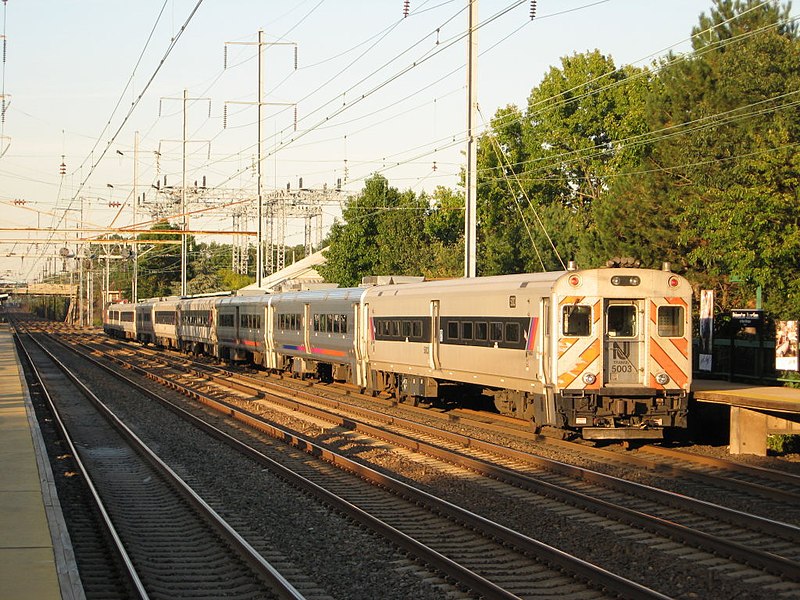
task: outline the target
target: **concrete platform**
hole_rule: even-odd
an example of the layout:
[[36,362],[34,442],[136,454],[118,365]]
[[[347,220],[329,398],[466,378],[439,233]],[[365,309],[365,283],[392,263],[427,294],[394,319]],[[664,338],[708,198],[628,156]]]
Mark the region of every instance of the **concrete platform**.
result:
[[767,452],[767,438],[769,434],[800,434],[800,389],[772,386],[764,386],[722,381],[695,379],[692,384],[692,392],[696,401],[730,406],[730,454],[753,454],[765,456]]
[[0,324],[0,596],[5,600],[57,599],[78,600],[84,597],[67,532],[56,493],[52,474],[19,363],[8,324]]

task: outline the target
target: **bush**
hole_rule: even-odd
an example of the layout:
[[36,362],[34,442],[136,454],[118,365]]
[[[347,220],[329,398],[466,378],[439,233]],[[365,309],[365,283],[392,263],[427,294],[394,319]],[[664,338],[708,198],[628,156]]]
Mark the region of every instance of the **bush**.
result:
[[777,454],[783,454],[796,453],[800,452],[800,435],[772,434],[768,436],[767,449]]

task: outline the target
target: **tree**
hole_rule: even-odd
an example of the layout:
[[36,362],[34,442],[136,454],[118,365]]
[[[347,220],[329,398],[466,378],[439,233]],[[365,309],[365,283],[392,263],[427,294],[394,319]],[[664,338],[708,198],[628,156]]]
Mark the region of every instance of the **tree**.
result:
[[479,270],[484,274],[562,269],[567,258],[575,258],[585,267],[601,264],[607,257],[597,237],[592,206],[607,195],[610,182],[623,168],[637,164],[644,150],[640,144],[627,142],[636,139],[646,131],[644,105],[650,82],[650,72],[630,67],[617,69],[611,58],[595,51],[563,58],[561,68],[552,67],[540,85],[532,89],[525,114],[512,105],[499,110],[492,121],[490,131],[479,139]]
[[617,68],[611,58],[595,51],[562,58],[562,68],[552,67],[540,85],[531,91],[526,115],[525,142],[531,157],[529,174],[538,180],[537,192],[543,205],[555,202],[576,209],[589,207],[606,192],[610,178],[627,165],[638,162],[643,150],[638,144],[624,143],[646,132],[646,121],[642,110],[649,84],[649,72],[632,67]]
[[[795,148],[800,141],[800,112],[792,100],[800,86],[800,52],[796,25],[787,25],[788,7],[781,8],[775,3],[717,0],[708,15],[700,16],[700,25],[694,31],[694,54],[682,59],[671,56],[662,64],[648,104],[653,141],[638,168],[629,171],[636,183],[616,183],[611,204],[600,208],[607,226],[618,216],[620,226],[638,243],[670,253],[695,281],[726,293],[741,290],[743,297],[731,301],[744,302],[758,284],[767,292],[767,307],[779,313],[800,310],[798,255],[800,248],[798,181],[800,177],[800,162]],[[731,289],[731,277],[749,282]],[[614,234],[605,230],[605,243]]]
[[462,276],[464,269],[464,210],[465,202],[464,195],[448,188],[439,185],[434,191],[432,197],[428,200],[429,206],[424,222],[424,234],[426,242],[424,254],[428,262],[422,268],[422,274],[429,278],[449,278]]
[[335,222],[326,240],[326,264],[317,268],[326,280],[338,283],[343,286],[357,285],[366,275],[420,275],[426,266],[428,253],[426,246],[425,219],[429,207],[425,197],[419,198],[411,191],[401,193],[390,185],[384,176],[376,175],[366,181],[364,189],[359,195],[348,201],[342,215],[342,222]]
[[[180,289],[179,283],[181,276],[180,244],[154,244],[150,245],[139,243],[137,247],[139,254],[139,263],[138,294],[140,298],[167,296],[179,293]],[[167,232],[180,230],[178,226],[170,225],[166,220],[154,224],[151,228],[152,233],[143,233],[138,236],[138,240],[180,240],[180,234]]]

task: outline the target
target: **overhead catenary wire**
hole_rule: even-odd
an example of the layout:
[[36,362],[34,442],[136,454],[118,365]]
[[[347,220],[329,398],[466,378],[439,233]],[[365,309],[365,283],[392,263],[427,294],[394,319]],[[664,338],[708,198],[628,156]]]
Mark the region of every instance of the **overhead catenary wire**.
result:
[[[397,164],[408,164],[409,161],[405,161],[401,159],[397,161]],[[374,163],[380,160],[379,158],[375,158],[372,163]],[[356,162],[351,160],[351,165],[352,165],[356,164],[354,163]],[[398,157],[402,151],[401,151],[397,153]],[[324,127],[319,128],[324,130]],[[231,155],[235,157],[237,155]],[[427,178],[430,175],[426,175]],[[543,17],[538,17],[541,18]]]
[[[88,181],[107,152],[129,120],[147,91],[153,82],[175,47],[204,0],[197,0],[197,2],[178,32],[171,40],[161,60],[140,93],[131,105],[121,124],[106,145],[98,159],[92,163],[89,172],[79,185],[77,190],[71,200],[67,210],[69,209],[79,196]],[[63,221],[63,216],[60,222],[54,227],[49,239],[51,239],[54,232]],[[26,279],[29,277],[35,265],[30,267]],[[152,31],[147,41],[148,45],[152,35]],[[89,155],[92,156],[94,152],[94,147]],[[158,18],[161,19],[161,11]],[[125,89],[127,90],[128,84]]]

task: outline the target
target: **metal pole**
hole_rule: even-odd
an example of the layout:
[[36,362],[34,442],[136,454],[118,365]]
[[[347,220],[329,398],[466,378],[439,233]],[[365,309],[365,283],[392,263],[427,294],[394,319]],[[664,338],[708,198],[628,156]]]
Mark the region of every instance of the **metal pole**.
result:
[[[80,250],[77,255],[79,262],[79,301],[78,305],[79,317],[79,326],[84,327],[84,288],[83,267],[84,247],[83,243],[79,243]],[[80,197],[80,238],[83,239],[83,235],[82,231],[83,227],[83,197]]]
[[263,155],[262,142],[263,97],[263,38],[264,34],[263,30],[259,30],[258,35],[258,121],[257,132],[258,138],[257,149],[258,153],[257,172],[257,200],[258,204],[257,217],[258,222],[257,227],[257,240],[256,283],[257,289],[262,286],[263,263],[263,202],[262,179],[262,171]]
[[478,0],[467,0],[469,5],[467,80],[468,95],[467,118],[467,149],[465,215],[465,254],[464,277],[476,277],[476,237],[477,233],[476,204],[477,185],[476,181],[477,161],[475,137],[475,127],[477,108],[477,63],[478,53],[476,28],[478,21],[477,8]]
[[[138,131],[135,132],[134,149],[133,196],[133,226],[136,227],[137,219],[137,205],[138,201],[137,190],[138,168],[138,155],[139,133]],[[133,271],[131,295],[134,303],[138,301],[138,247],[134,243],[133,250]]]
[[186,234],[187,226],[186,192],[187,132],[187,105],[188,91],[184,88],[183,99],[183,130],[182,153],[182,177],[181,200],[182,222],[181,245],[181,296],[186,296],[188,292],[187,285],[187,238]]

